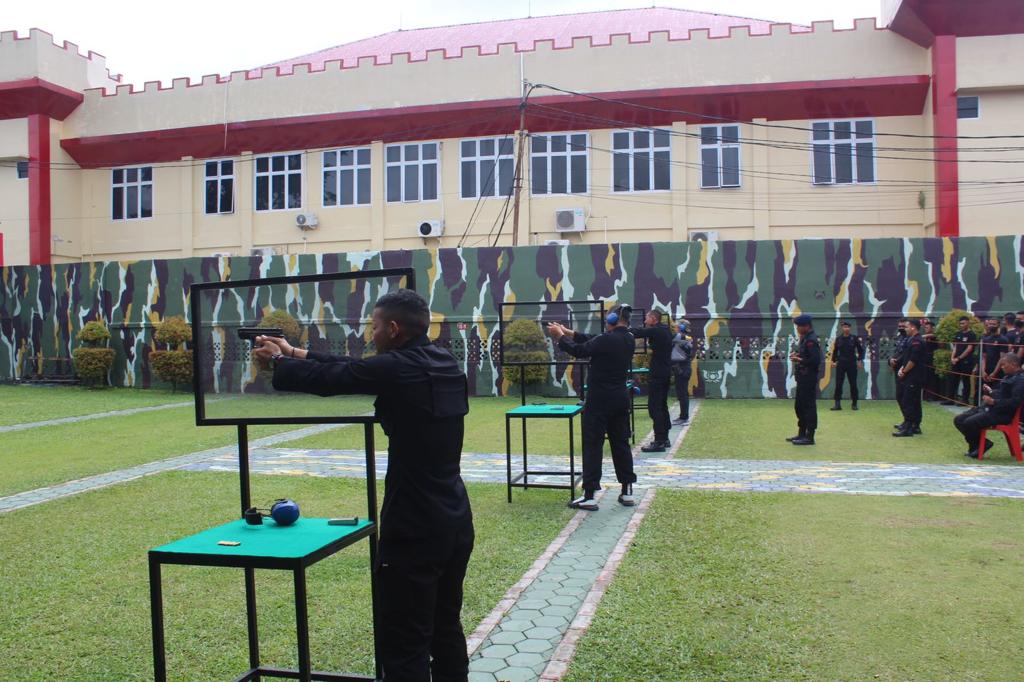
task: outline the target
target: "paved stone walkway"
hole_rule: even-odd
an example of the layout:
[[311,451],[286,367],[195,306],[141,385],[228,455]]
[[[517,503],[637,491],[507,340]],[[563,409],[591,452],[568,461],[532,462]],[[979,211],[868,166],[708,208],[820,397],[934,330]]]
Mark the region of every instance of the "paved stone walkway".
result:
[[[224,458],[233,459],[237,471],[237,445],[230,445],[148,463],[116,471],[96,475],[47,487],[32,490],[0,498],[0,513],[8,512],[45,502],[101,488],[169,470],[199,467],[208,460],[216,458],[220,460]],[[251,441],[251,448],[267,448],[276,444],[342,427],[346,425],[331,424],[312,426],[273,435]]]
[[55,419],[9,425],[0,427],[0,433],[14,432],[36,428],[101,419],[110,417],[125,416],[141,413],[193,406],[194,401],[188,401],[145,407],[135,408],[74,416]]

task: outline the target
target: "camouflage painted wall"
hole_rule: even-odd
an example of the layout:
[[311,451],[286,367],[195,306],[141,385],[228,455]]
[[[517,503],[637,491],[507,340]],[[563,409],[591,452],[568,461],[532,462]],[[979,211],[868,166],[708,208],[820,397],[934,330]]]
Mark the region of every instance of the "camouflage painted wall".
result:
[[[837,332],[839,319],[853,319],[856,333],[868,339],[871,353],[861,384],[871,397],[892,397],[892,377],[885,365],[898,317],[905,315],[939,315],[956,306],[982,313],[1024,309],[1024,242],[1020,236],[986,238],[697,242],[461,249],[91,263],[3,268],[0,286],[0,378],[11,378],[40,369],[48,373],[75,348],[74,335],[84,322],[100,317],[110,325],[118,358],[110,379],[117,385],[149,386],[152,380],[148,360],[153,324],[165,316],[188,314],[188,286],[194,282],[406,266],[416,267],[420,291],[428,296],[434,315],[433,336],[462,359],[478,395],[504,391],[496,363],[496,309],[502,301],[601,298],[669,310],[674,317],[686,315],[694,324],[700,350],[694,393],[711,397],[779,397],[791,392],[794,386],[785,357],[792,338],[791,316],[803,311],[815,315],[818,334],[827,339]],[[554,372],[551,388],[567,390],[577,378]],[[369,338],[355,329],[345,349],[358,352]],[[820,384],[826,390],[833,379],[825,362]],[[362,302],[346,306],[358,317]]]

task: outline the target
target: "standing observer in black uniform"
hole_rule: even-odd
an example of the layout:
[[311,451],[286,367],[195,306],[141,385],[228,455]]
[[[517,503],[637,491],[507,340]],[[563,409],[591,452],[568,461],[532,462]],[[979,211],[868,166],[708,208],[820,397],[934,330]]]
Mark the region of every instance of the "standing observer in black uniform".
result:
[[948,395],[951,399],[942,404],[953,405],[962,383],[962,402],[968,405],[974,404],[971,388],[971,381],[976,367],[977,357],[975,350],[977,337],[971,329],[970,320],[967,316],[961,316],[958,321],[958,331],[955,335],[950,359],[951,367],[949,382]]
[[274,365],[273,385],[276,390],[305,392],[323,396],[343,394],[376,394],[375,411],[389,440],[388,463],[382,507],[378,557],[375,572],[378,597],[380,658],[386,680],[406,682],[464,682],[469,677],[466,642],[460,620],[464,577],[475,539],[471,511],[460,469],[468,391],[466,378],[452,354],[431,343],[427,335],[431,316],[426,301],[413,291],[401,290],[378,299],[373,312],[373,339],[379,354],[360,360],[293,348],[283,339],[259,337],[262,346],[255,351],[256,358]]
[[687,320],[681,318],[678,322],[677,332],[673,339],[671,358],[675,384],[675,390],[679,406],[679,416],[673,423],[686,425],[689,421],[689,385],[692,373],[693,345],[692,339],[689,335],[689,324]]
[[641,448],[642,452],[663,452],[671,446],[668,436],[671,425],[671,421],[667,404],[672,366],[673,335],[669,327],[661,322],[662,313],[651,310],[644,316],[645,327],[629,328],[634,337],[648,339],[652,350],[648,378],[648,412],[653,424],[654,437],[652,443]]
[[993,387],[999,380],[998,368],[1001,356],[1010,349],[1007,337],[1000,333],[999,324],[999,319],[995,317],[990,317],[985,320],[986,333],[981,340],[981,376],[984,383]]
[[631,449],[629,445],[630,429],[629,418],[630,403],[627,381],[635,348],[635,340],[628,330],[630,307],[625,305],[617,307],[606,319],[606,332],[596,336],[585,335],[558,324],[550,324],[547,329],[561,349],[575,357],[590,359],[587,390],[582,417],[583,495],[570,503],[571,507],[595,512],[599,507],[594,497],[600,485],[604,439],[607,435],[617,479],[622,487],[618,501],[625,506],[634,505],[633,486],[636,480]]
[[848,380],[850,387],[852,410],[858,410],[858,399],[859,395],[857,379],[858,368],[863,368],[863,362],[865,355],[865,348],[860,338],[851,335],[851,324],[844,320],[841,324],[842,334],[833,342],[831,366],[836,370],[836,387],[834,397],[835,403],[832,411],[841,410],[841,402],[844,380]]
[[900,407],[903,417],[903,421],[892,435],[896,437],[908,437],[921,434],[922,409],[921,398],[922,385],[925,375],[925,345],[919,334],[921,323],[917,320],[908,320],[905,325],[906,339],[898,364],[897,377],[900,399]]
[[[898,372],[900,367],[900,362],[906,347],[907,339],[907,332],[906,327],[908,320],[907,318],[901,318],[898,323],[897,335],[893,347],[892,356],[887,361],[895,376]],[[895,378],[895,396],[897,405],[901,405],[902,401],[903,383],[897,378]],[[905,424],[902,422],[893,426],[897,430],[902,429]]]
[[795,445],[815,445],[814,437],[817,426],[817,383],[821,357],[820,343],[812,327],[811,315],[803,314],[794,319],[794,323],[800,337],[796,350],[788,356],[794,364],[794,373],[796,381],[796,395],[794,404],[799,430],[799,435],[786,439]]

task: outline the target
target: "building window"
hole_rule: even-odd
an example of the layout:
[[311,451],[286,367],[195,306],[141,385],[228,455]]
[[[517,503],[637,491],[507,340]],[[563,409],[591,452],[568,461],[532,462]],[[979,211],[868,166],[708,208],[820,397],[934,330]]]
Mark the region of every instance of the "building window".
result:
[[438,142],[412,144],[390,145],[385,148],[386,170],[386,202],[399,202],[432,201],[438,199]]
[[980,101],[978,96],[961,96],[957,98],[957,115],[958,119],[977,119],[980,115],[979,107]]
[[153,197],[152,167],[132,167],[112,170],[112,220],[129,220],[152,217]]
[[295,153],[256,157],[255,188],[255,209],[259,211],[293,209],[301,209],[302,185],[302,153]]
[[232,160],[221,160],[217,161],[206,161],[205,166],[205,214],[224,214],[233,212],[233,188],[234,180]]
[[534,195],[555,194],[571,194],[586,193],[588,189],[588,138],[586,133],[574,134],[531,135],[531,190]]
[[461,155],[461,198],[471,198],[502,196],[511,196],[514,183],[514,138],[508,136],[501,138],[490,138],[475,140],[463,140],[460,145]]
[[872,120],[857,120],[855,121],[838,121],[818,122],[812,123],[813,163],[813,184],[836,184],[871,183],[875,181],[874,157],[874,125]]
[[613,133],[613,190],[619,192],[666,190],[670,189],[670,134],[667,130],[624,131]]
[[701,126],[701,188],[741,187],[740,164],[739,125],[725,125],[723,126]]
[[349,148],[323,152],[323,206],[342,206],[367,205],[371,203],[371,148]]
[[24,179],[28,178],[29,170],[29,161],[16,161],[16,177],[19,179]]

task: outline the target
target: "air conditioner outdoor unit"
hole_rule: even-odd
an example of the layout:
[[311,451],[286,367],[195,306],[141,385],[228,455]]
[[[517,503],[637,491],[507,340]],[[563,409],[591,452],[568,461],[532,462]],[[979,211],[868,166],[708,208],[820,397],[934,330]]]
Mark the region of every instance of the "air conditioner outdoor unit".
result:
[[418,233],[420,237],[425,238],[441,237],[443,234],[443,222],[439,220],[427,220],[420,223],[418,227]]
[[545,240],[544,244],[550,246],[566,246],[570,245],[570,241],[563,239],[553,239],[549,240]]
[[305,231],[315,229],[318,225],[318,219],[316,214],[304,213],[300,213],[296,215],[296,226]]
[[690,233],[690,241],[714,241],[718,239],[719,235],[718,231],[699,231]]
[[235,254],[231,252],[214,252],[216,253],[212,253],[213,257],[234,257]]
[[277,255],[277,249],[274,247],[258,247],[251,249],[251,256],[271,257],[272,256]]
[[560,209],[555,212],[555,224],[557,232],[583,232],[586,228],[586,217],[583,208],[574,208],[572,209]]

